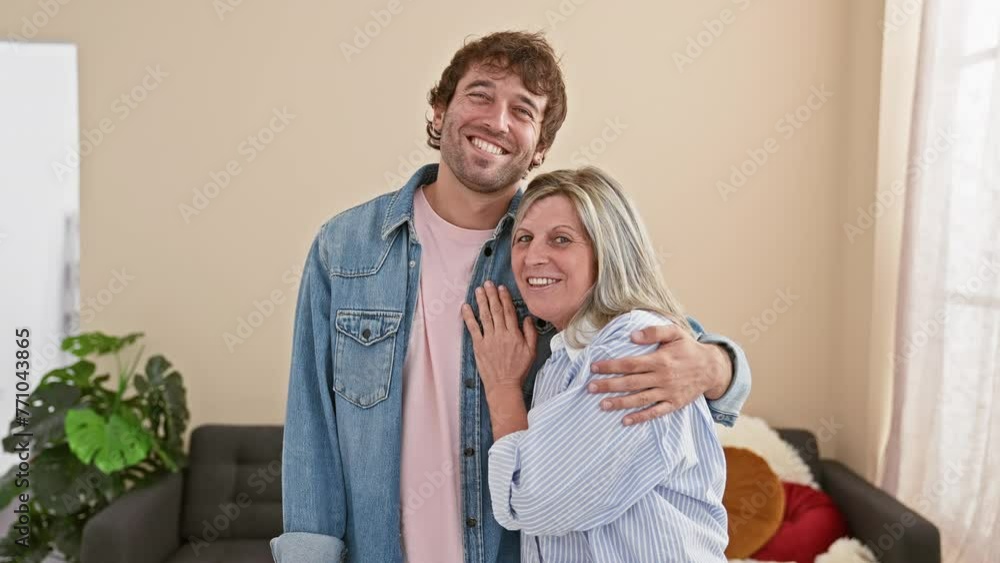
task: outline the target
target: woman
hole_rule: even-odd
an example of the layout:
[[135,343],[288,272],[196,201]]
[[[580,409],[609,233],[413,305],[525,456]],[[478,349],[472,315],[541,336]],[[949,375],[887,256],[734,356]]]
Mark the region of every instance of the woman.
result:
[[532,314],[550,322],[560,331],[550,341],[552,355],[537,374],[530,413],[526,409],[521,388],[535,355],[536,330],[528,317],[520,330],[509,289],[488,284],[476,291],[480,323],[469,305],[462,307],[489,406],[495,441],[489,452],[489,484],[495,518],[504,528],[522,531],[521,553],[523,562],[722,562],[728,539],[726,513],[722,503],[726,464],[704,397],[664,417],[633,426],[622,425],[620,414],[601,410],[601,396],[588,392],[585,386],[598,376],[589,369],[594,361],[648,353],[656,346],[632,344],[630,333],[651,324],[675,324],[691,330],[663,280],[650,240],[633,205],[613,179],[594,167],[545,173],[529,183],[515,219],[511,262],[520,293]]

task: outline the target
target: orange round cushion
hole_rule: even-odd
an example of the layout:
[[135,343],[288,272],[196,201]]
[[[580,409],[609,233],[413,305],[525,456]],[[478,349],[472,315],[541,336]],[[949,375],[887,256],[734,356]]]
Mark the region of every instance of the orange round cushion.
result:
[[729,544],[724,554],[731,559],[748,558],[766,544],[777,532],[782,523],[785,509],[785,491],[779,478],[763,458],[747,449],[732,447],[723,447],[727,465],[727,477],[723,500],[728,516]]

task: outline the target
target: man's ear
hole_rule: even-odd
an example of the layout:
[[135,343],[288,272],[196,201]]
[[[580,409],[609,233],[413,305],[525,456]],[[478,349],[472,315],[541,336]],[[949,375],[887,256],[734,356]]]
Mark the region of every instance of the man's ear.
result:
[[533,166],[540,166],[544,161],[548,148],[541,148],[536,151],[532,159]]
[[443,121],[444,116],[446,108],[432,107],[433,115],[432,124],[435,130],[442,131]]

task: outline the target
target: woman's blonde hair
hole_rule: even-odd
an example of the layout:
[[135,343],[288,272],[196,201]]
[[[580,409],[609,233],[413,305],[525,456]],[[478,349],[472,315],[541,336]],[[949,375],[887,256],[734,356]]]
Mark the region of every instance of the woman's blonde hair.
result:
[[515,230],[532,205],[542,199],[557,195],[565,195],[574,206],[594,249],[597,275],[595,284],[566,328],[566,341],[577,348],[587,343],[580,333],[580,327],[588,323],[598,331],[616,317],[635,309],[645,309],[665,316],[688,332],[692,332],[680,305],[669,290],[662,275],[657,254],[636,208],[620,186],[610,175],[595,167],[588,166],[574,170],[558,170],[538,175],[528,184],[515,218]]

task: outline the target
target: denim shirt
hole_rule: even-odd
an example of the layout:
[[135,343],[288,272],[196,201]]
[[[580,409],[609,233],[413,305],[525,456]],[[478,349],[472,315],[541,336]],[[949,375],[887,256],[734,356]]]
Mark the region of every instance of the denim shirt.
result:
[[[419,285],[421,249],[413,223],[413,197],[416,189],[437,179],[437,164],[420,167],[403,188],[338,214],[321,227],[309,250],[297,300],[282,458],[283,534],[270,541],[276,563],[404,562],[400,530],[400,469],[403,369]],[[460,471],[466,563],[519,563],[519,533],[505,530],[494,519],[487,478],[488,452],[493,442],[491,422],[468,335],[464,333],[461,345],[460,445],[463,453]],[[510,265],[512,223],[523,192],[518,191],[475,262],[466,301],[477,309],[473,291],[487,280],[509,287],[519,318],[530,313],[521,298]],[[734,378],[724,397],[708,403],[715,421],[731,426],[750,392],[751,374],[744,352],[731,340],[704,332],[698,322],[691,322],[701,342],[721,344],[729,353],[734,365]],[[524,386],[525,403],[530,405],[535,375],[550,355],[549,342],[556,331],[551,324],[538,320],[537,356]]]

